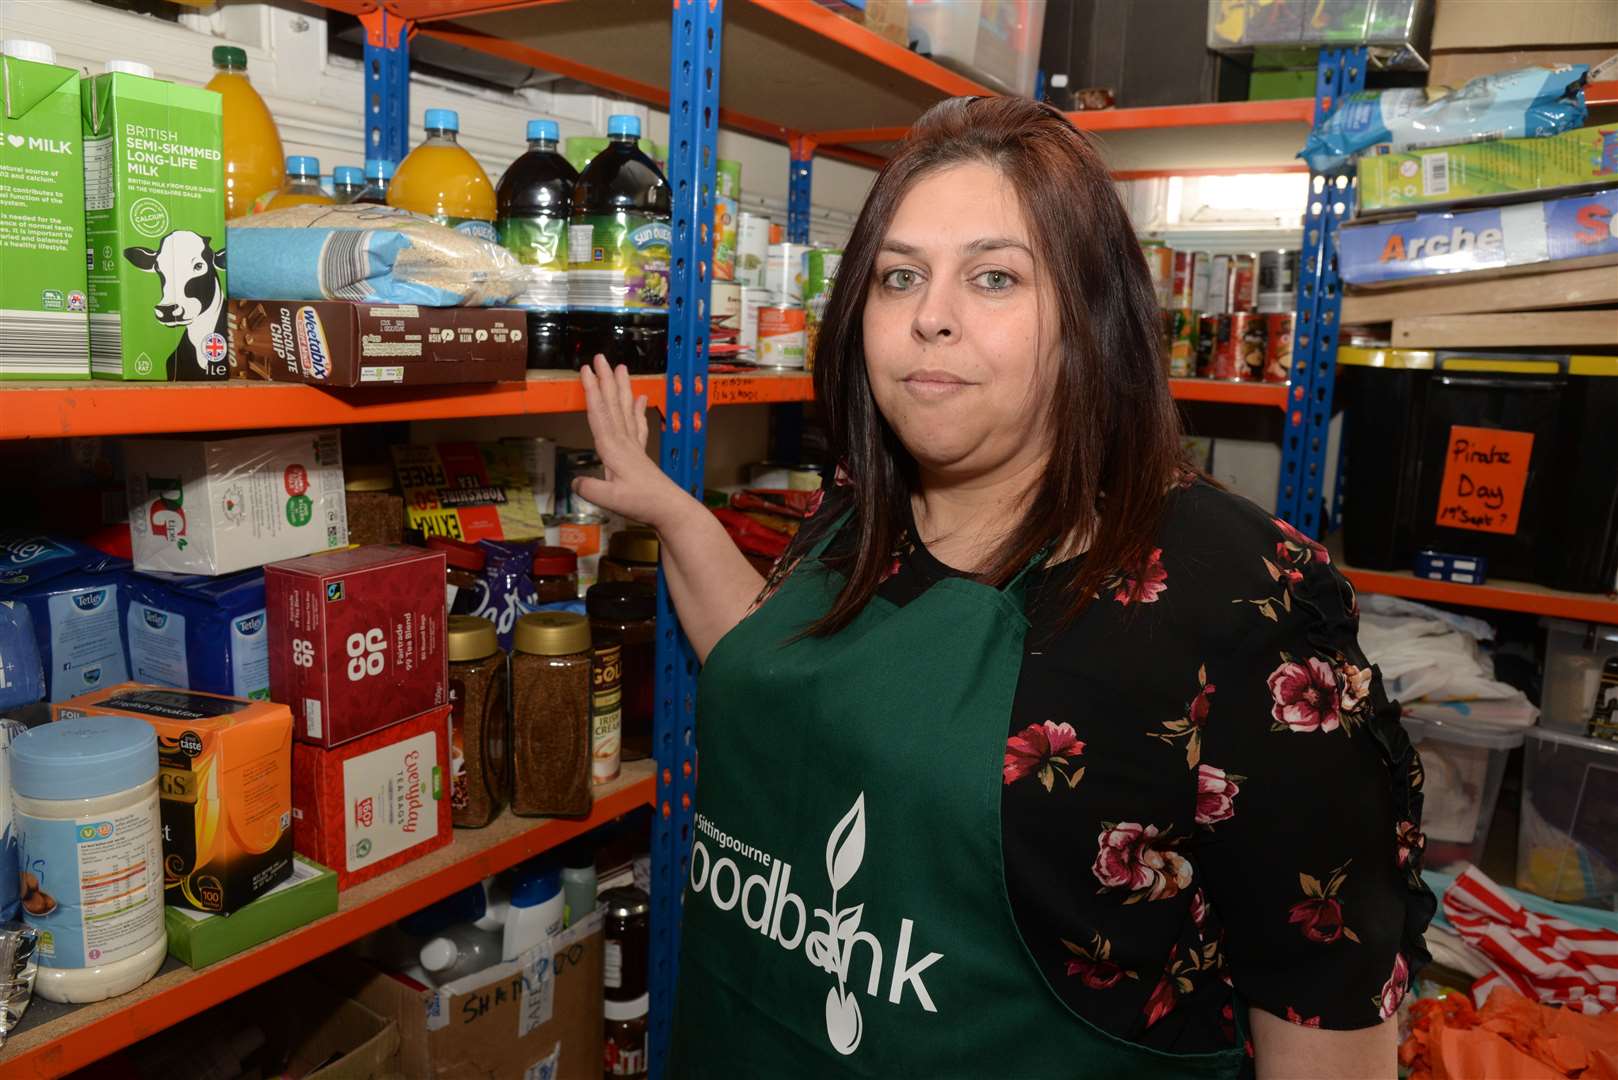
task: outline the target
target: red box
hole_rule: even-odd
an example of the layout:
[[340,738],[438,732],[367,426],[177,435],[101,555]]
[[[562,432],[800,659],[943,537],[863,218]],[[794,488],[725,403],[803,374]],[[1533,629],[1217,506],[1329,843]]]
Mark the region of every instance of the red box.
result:
[[449,844],[452,831],[452,810],[448,780],[450,707],[445,705],[332,749],[295,743],[292,756],[293,844],[295,851],[336,871],[339,889],[346,889]]
[[398,545],[378,545],[322,553],[265,567],[272,699],[291,708],[296,739],[331,748],[447,703],[445,579],[446,559],[442,552]]

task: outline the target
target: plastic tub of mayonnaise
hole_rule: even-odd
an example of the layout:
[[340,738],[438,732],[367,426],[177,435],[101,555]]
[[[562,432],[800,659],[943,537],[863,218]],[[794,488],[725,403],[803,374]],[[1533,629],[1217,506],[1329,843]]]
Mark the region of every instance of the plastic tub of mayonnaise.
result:
[[13,741],[10,749],[14,823],[18,838],[23,920],[38,931],[36,992],[43,998],[62,1003],[92,1002],[130,991],[153,977],[167,952],[156,736],[152,726],[131,717],[90,716],[63,720],[28,730]]

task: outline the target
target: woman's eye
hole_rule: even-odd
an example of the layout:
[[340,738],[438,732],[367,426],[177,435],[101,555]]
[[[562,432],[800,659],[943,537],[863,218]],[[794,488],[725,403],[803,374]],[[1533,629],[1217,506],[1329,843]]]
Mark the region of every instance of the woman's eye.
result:
[[915,284],[917,276],[915,271],[907,269],[893,269],[882,275],[882,284],[887,288],[901,291],[910,288]]
[[979,275],[976,279],[982,286],[992,291],[1002,291],[1008,289],[1015,283],[1015,279],[1008,272],[997,270],[990,270]]

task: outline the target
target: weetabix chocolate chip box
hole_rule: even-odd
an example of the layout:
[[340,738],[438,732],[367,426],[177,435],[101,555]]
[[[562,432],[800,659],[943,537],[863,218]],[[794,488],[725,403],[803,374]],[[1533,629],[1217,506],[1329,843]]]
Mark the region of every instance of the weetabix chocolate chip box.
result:
[[359,304],[336,301],[303,301],[231,300],[229,305],[230,367],[231,377],[249,380],[304,383],[339,388],[382,385],[410,385],[520,381],[525,377],[527,354],[525,313],[514,309],[463,307],[440,308],[403,304]]

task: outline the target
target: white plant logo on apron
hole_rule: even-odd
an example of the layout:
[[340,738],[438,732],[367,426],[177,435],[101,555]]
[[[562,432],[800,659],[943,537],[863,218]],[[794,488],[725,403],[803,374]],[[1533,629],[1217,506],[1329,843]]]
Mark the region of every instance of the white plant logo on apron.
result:
[[[812,912],[824,928],[810,932],[803,900],[790,889],[793,864],[726,834],[701,812],[695,816],[699,835],[692,848],[690,885],[693,894],[706,895],[717,909],[726,913],[740,907],[744,925],[790,952],[801,948],[809,962],[837,979],[826,996],[825,1021],[829,1043],[842,1055],[852,1055],[859,1047],[864,1031],[862,1011],[849,977],[859,944],[866,947],[870,970],[862,990],[871,999],[880,1001],[885,949],[875,935],[861,927],[864,903],[839,908],[838,894],[848,886],[862,864],[866,841],[866,815],[863,791],[832,830],[825,848],[826,873],[831,889],[830,905]],[[916,924],[910,918],[900,918],[898,943],[885,1000],[899,1006],[908,986],[925,1012],[938,1012],[921,976],[944,956],[931,951],[912,964],[909,957]],[[712,857],[703,836],[719,848],[759,863],[763,871],[746,877],[731,856]]]

